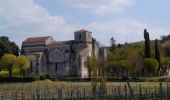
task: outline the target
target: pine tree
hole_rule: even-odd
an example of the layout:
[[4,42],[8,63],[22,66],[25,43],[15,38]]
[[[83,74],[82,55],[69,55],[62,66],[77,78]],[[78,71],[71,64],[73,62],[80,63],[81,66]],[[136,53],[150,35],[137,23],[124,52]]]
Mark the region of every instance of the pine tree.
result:
[[110,42],[111,46],[111,51],[114,51],[116,47],[116,41],[113,36],[112,38],[111,36]]
[[150,41],[149,34],[145,28],[144,32],[145,46],[145,58],[151,58],[150,44]]

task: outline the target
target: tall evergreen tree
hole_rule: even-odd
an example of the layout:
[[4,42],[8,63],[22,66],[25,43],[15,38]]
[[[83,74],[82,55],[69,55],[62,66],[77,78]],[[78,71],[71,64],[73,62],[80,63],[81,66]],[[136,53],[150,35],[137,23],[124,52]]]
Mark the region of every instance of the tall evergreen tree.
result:
[[156,38],[155,41],[155,58],[158,62],[160,67],[160,52],[158,44],[158,40]]
[[114,37],[111,37],[110,41],[111,45],[110,49],[111,49],[112,52],[116,47],[116,39],[115,41]]
[[145,46],[145,58],[151,58],[151,54],[150,45],[150,41],[149,34],[145,28],[144,32]]

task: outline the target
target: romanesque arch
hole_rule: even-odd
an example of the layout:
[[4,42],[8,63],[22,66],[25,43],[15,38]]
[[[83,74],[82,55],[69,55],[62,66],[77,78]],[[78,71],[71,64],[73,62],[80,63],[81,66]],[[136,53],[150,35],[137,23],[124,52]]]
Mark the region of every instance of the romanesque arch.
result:
[[64,62],[64,58],[65,58],[63,53],[58,49],[55,49],[51,51],[49,55],[49,61],[52,63],[57,63]]

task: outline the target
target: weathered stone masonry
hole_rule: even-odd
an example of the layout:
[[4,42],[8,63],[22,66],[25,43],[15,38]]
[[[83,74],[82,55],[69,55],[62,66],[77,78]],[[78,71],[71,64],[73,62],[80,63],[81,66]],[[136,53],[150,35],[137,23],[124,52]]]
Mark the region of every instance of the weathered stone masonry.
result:
[[107,54],[103,48],[100,48],[99,43],[92,37],[92,33],[88,31],[84,30],[79,30],[74,33],[74,40],[66,41],[55,41],[51,36],[43,37],[39,37],[27,38],[22,44],[22,48],[23,54],[27,56],[28,57],[30,62],[30,66],[28,70],[25,73],[26,77],[27,76],[46,75],[47,74],[53,77],[76,77],[87,78],[88,76],[88,72],[87,68],[84,67],[84,62],[86,61],[87,57],[92,55],[92,53],[96,55],[96,57],[103,57]]

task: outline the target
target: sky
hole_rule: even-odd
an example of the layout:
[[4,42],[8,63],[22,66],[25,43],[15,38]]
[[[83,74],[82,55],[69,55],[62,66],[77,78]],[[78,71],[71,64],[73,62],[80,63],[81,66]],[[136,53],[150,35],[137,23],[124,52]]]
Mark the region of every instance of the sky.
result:
[[73,40],[74,38],[74,32],[80,29],[84,29],[92,32],[93,37],[95,37],[102,45],[109,46],[110,44],[110,38],[113,37],[115,38],[117,43],[134,42],[143,40],[143,32],[145,28],[149,31],[151,39],[161,38],[159,37],[163,35],[169,34],[170,30],[170,23],[168,22],[170,18],[170,14],[168,11],[170,8],[169,3],[170,5],[170,0],[0,0],[0,36],[8,36],[11,40],[15,42],[20,46],[25,39],[29,37],[33,37],[52,36],[56,41]]

